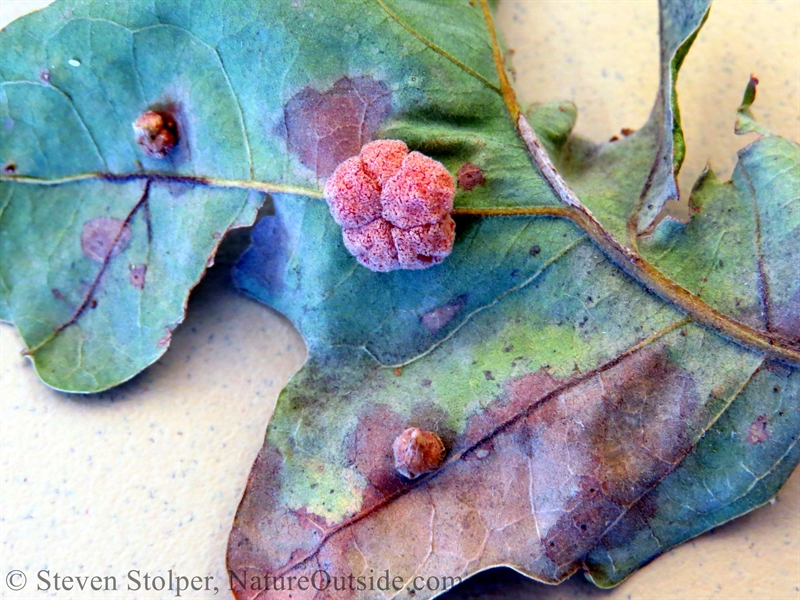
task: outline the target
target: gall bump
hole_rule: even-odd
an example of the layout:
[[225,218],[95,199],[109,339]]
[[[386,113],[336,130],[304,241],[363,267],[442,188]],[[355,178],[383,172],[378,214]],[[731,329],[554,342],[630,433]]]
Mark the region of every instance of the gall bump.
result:
[[444,461],[446,452],[443,442],[436,433],[415,428],[408,428],[396,438],[393,444],[393,450],[396,470],[410,480],[435,470],[441,466]]
[[325,185],[324,194],[334,220],[343,227],[343,237],[345,245],[361,264],[374,271],[385,272],[400,269],[424,269],[439,263],[451,253],[455,236],[455,224],[451,217],[455,187],[454,179],[444,165],[418,152],[410,152],[404,142],[397,140],[378,140],[365,145],[358,156],[348,159],[339,165]]
[[178,142],[178,128],[175,119],[166,112],[148,111],[138,117],[133,124],[133,128],[136,142],[146,155],[151,157],[161,159],[166,157]]

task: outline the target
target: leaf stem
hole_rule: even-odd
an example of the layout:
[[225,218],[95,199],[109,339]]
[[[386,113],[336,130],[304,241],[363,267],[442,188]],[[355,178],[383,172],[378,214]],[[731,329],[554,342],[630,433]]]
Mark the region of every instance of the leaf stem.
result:
[[519,108],[514,91],[507,76],[488,1],[480,0],[492,43],[494,60],[501,84],[502,96],[533,161],[557,197],[569,208],[562,216],[570,219],[583,229],[608,257],[627,273],[645,286],[648,290],[678,307],[697,322],[742,345],[763,353],[766,357],[800,367],[800,344],[770,332],[756,330],[721,313],[690,292],[667,277],[641,256],[636,249],[626,247],[601,225],[588,208],[584,206],[557,171],[534,131]]
[[481,0],[481,5],[492,45],[493,57],[501,86],[500,92],[513,122],[517,122],[520,112],[515,92],[509,81],[504,64],[503,58],[492,16],[491,10],[488,4],[488,0]]

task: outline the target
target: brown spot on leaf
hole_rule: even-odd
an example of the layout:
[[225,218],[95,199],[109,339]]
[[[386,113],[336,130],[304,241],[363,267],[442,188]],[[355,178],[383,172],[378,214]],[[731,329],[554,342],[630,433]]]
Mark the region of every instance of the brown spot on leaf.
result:
[[64,301],[66,300],[62,293],[57,289],[52,287],[51,292],[54,297],[59,300]]
[[344,77],[335,82],[332,87],[322,93],[308,86],[296,94],[286,103],[281,133],[286,138],[289,151],[297,155],[303,165],[313,170],[319,178],[327,177],[346,159],[358,154],[362,146],[370,140],[392,112],[392,97],[390,89],[384,82],[366,76],[352,78]]
[[479,413],[469,419],[464,437],[467,444],[476,442],[488,433],[530,408],[535,402],[544,397],[558,386],[558,381],[551,376],[546,371],[540,370],[514,380],[508,385],[506,394],[490,404]]
[[768,421],[766,415],[761,415],[753,421],[749,428],[747,440],[751,445],[763,442],[770,438],[767,429]]
[[[561,506],[561,515],[548,529],[545,547],[547,556],[559,566],[568,564],[589,550],[608,526],[624,512],[624,507],[633,503],[670,471],[692,447],[692,432],[686,429],[695,418],[699,402],[692,378],[670,361],[664,347],[645,349],[613,368],[564,393],[559,402],[545,404],[530,420],[537,441],[533,444],[540,473],[535,476],[537,489],[558,486],[560,491],[544,495],[551,496],[543,507],[554,501]],[[570,457],[564,462],[563,448],[569,448]]]
[[[285,509],[281,502],[280,487],[283,474],[283,457],[276,447],[267,441],[261,450],[252,469],[229,541],[228,556],[229,567],[236,571],[239,581],[232,577],[231,581],[238,598],[248,598],[252,596],[251,592],[244,593],[240,582],[250,584],[252,577],[260,574],[254,567],[259,567],[263,573],[275,573],[279,567],[304,555],[319,541],[321,532],[300,515]],[[291,532],[292,534],[265,539],[261,531]]]
[[466,191],[472,190],[474,188],[485,183],[485,179],[482,171],[480,167],[471,163],[466,163],[460,167],[457,173],[458,186]]
[[98,305],[98,301],[96,299],[92,299],[90,303],[90,307],[91,309],[95,309]]
[[462,295],[446,305],[437,308],[427,313],[420,318],[421,322],[428,330],[431,334],[435,334],[447,325],[463,308],[466,304],[468,299],[468,295]]
[[131,284],[135,286],[137,289],[142,290],[145,284],[145,277],[147,269],[147,265],[129,265],[129,275]]
[[3,172],[9,174],[14,174],[16,171],[16,165],[13,163],[7,163],[3,168]]
[[639,500],[636,504],[629,508],[628,512],[602,538],[602,542],[603,546],[610,548],[618,547],[626,543],[640,532],[649,528],[649,520],[657,514],[658,508],[654,493],[648,493]]
[[85,223],[82,231],[81,242],[83,253],[92,260],[101,263],[120,254],[129,244],[131,237],[131,229],[123,220],[109,217],[98,217]]
[[627,137],[635,133],[635,130],[634,130],[630,128],[622,128],[621,130],[621,134],[626,137]]
[[49,70],[45,69],[41,71],[40,76],[41,81],[45,83],[49,83],[51,78],[51,74],[50,74]]
[[151,111],[142,114],[134,121],[133,126],[135,140],[145,154],[154,158],[163,159],[171,152],[178,142],[179,138],[179,132],[177,122],[173,115],[165,111]]

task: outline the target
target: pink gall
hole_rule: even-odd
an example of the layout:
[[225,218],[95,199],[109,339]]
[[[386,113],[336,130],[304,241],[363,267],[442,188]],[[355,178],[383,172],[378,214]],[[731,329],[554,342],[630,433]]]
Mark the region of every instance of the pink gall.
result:
[[407,228],[436,223],[453,210],[453,198],[455,194],[455,187],[452,176],[442,164],[418,152],[411,152],[404,161],[399,171],[386,183],[381,192],[381,201],[383,205],[383,217],[399,228]]
[[359,154],[365,171],[375,179],[380,186],[384,186],[388,180],[398,172],[409,152],[405,143],[398,140],[378,140],[364,145]]
[[418,152],[409,152],[404,142],[396,140],[378,140],[365,145],[358,156],[350,158],[339,165],[325,185],[324,193],[335,221],[343,227],[343,237],[345,245],[361,264],[374,271],[384,272],[399,269],[423,269],[439,263],[452,251],[455,234],[455,224],[451,217],[455,187],[454,179],[442,164]]
[[403,269],[422,269],[439,263],[450,254],[455,236],[455,223],[448,213],[441,221],[407,229],[393,228],[392,234],[397,251],[398,260]]
[[372,222],[360,228],[343,228],[343,239],[346,247],[357,259],[361,264],[374,271],[385,272],[401,268],[398,259],[398,254],[393,237],[391,224],[380,217]]
[[359,157],[353,157],[341,163],[327,182],[324,189],[324,194],[329,205],[330,211],[336,223],[345,228],[355,228],[364,226],[381,216],[382,209],[380,198],[380,188],[375,179],[366,173]]

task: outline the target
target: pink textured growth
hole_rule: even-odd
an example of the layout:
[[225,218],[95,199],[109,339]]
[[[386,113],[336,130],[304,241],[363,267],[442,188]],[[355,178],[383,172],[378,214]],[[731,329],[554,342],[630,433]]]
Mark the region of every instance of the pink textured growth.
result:
[[452,211],[455,188],[452,176],[442,164],[418,152],[411,152],[404,160],[400,170],[384,185],[381,194],[381,199],[383,206],[383,217],[398,227],[406,228],[435,223]]
[[364,145],[359,153],[364,166],[364,170],[369,174],[382,186],[393,176],[397,173],[409,152],[405,143],[398,140],[378,140]]
[[442,221],[408,229],[393,228],[392,232],[400,265],[407,269],[422,269],[439,263],[451,253],[455,235],[455,223],[448,213]]
[[401,268],[398,259],[398,254],[392,235],[392,226],[381,217],[361,228],[343,228],[343,239],[346,247],[363,265],[374,271],[385,272]]
[[337,223],[345,228],[361,227],[373,221],[381,215],[380,187],[373,177],[365,172],[359,157],[353,157],[340,164],[326,183],[324,190],[324,195],[328,202],[332,216]]
[[325,186],[324,193],[335,221],[343,227],[344,244],[360,263],[372,270],[383,272],[398,269],[422,269],[440,263],[452,250],[455,235],[455,224],[451,217],[455,187],[453,178],[442,164],[417,152],[409,152],[404,142],[395,140],[379,140],[365,145],[358,156],[348,159],[338,166]]

